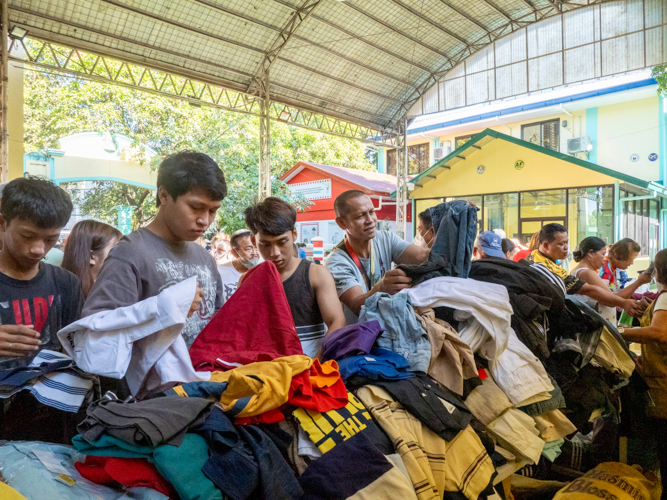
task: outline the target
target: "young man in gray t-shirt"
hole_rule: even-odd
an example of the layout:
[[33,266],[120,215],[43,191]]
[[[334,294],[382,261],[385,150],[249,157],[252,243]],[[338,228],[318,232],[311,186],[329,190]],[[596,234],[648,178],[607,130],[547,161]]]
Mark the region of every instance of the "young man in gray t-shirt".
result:
[[193,276],[197,277],[198,285],[189,316],[182,334],[189,348],[198,335],[222,305],[222,286],[215,260],[204,248],[194,243],[206,230],[214,220],[222,199],[228,194],[222,171],[212,158],[202,153],[185,151],[167,157],[159,166],[157,184],[157,198],[158,214],[152,222],[124,237],[110,253],[85,303],[82,316],[87,316],[97,312],[131,305],[157,295],[164,289]]
[[347,324],[355,323],[362,307],[367,298],[379,292],[394,294],[410,286],[411,280],[402,270],[392,268],[393,263],[400,264],[421,264],[428,259],[429,249],[405,242],[392,233],[385,231],[377,231],[377,218],[372,200],[362,191],[351,190],[341,194],[335,199],[336,224],[347,233],[345,239],[334,249],[326,261],[326,266],[333,275],[339,297],[344,306]]

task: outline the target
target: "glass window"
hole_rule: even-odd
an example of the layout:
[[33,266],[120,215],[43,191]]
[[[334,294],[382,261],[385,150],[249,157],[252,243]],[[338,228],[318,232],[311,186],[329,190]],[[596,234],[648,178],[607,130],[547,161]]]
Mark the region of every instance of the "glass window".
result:
[[[621,228],[622,233],[618,239],[625,238],[630,238],[637,242],[641,246],[640,256],[648,256],[653,259],[659,247],[659,205],[657,200],[630,200],[622,202],[621,221],[622,219]],[[637,194],[620,191],[621,197],[641,196]]]
[[560,140],[559,133],[560,119],[544,121],[525,125],[522,126],[522,139],[529,142],[548,148],[558,151],[559,150]]
[[568,197],[569,202],[568,211],[568,228],[572,249],[585,238],[591,236],[597,236],[609,244],[613,243],[613,186],[578,188],[568,190]]
[[455,142],[455,149],[457,149],[469,141],[474,135],[465,135],[467,136],[456,137]]
[[525,192],[521,193],[521,213],[520,215],[522,219],[528,219],[556,217],[564,217],[567,215],[566,204],[566,190],[537,191]]
[[[408,175],[416,175],[426,170],[430,167],[430,147],[429,143],[408,146]],[[397,164],[396,166],[397,153],[396,149],[391,149],[387,151],[387,174],[397,176]]]
[[501,229],[504,230],[508,238],[518,238],[519,232],[518,193],[505,193],[503,194],[485,195],[483,205],[484,209],[483,213],[484,227],[485,230]]

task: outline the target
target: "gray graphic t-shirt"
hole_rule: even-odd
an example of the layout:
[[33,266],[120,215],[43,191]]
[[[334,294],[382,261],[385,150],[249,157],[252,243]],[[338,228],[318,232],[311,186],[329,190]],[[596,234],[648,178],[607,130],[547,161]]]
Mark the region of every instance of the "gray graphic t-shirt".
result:
[[157,295],[166,288],[193,276],[197,277],[199,284],[205,295],[199,308],[187,321],[182,334],[189,348],[198,335],[222,305],[222,286],[215,260],[204,248],[192,242],[185,242],[177,244],[169,243],[145,228],[141,228],[123,237],[116,247],[111,251],[85,303],[82,315],[84,317],[102,311],[131,305]]

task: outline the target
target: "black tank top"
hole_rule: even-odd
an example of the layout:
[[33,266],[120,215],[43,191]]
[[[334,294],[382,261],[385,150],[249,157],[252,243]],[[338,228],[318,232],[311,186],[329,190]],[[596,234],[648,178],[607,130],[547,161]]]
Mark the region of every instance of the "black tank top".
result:
[[327,331],[317,302],[315,293],[310,283],[309,272],[312,262],[306,259],[301,259],[299,265],[293,274],[282,283],[299,338],[304,348],[304,353],[314,358],[315,347],[319,348],[319,344]]

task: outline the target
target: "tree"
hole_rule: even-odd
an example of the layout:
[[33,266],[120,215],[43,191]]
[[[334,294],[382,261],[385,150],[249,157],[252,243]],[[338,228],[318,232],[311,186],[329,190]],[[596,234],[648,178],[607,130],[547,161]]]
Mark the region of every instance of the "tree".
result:
[[[219,213],[218,227],[228,233],[244,226],[243,210],[253,202],[258,191],[259,125],[257,117],[206,107],[195,107],[186,102],[123,87],[81,80],[53,73],[25,72],[24,90],[25,150],[30,151],[58,148],[58,139],[72,134],[87,131],[125,135],[133,141],[132,159],[155,169],[165,155],[185,149],[196,150],[208,154],[221,166],[228,184],[228,194]],[[271,122],[272,193],[302,209],[309,203],[301,197],[292,197],[278,177],[300,160],[368,170],[375,168],[366,155],[365,148],[360,142],[319,133],[281,123]],[[115,215],[112,207],[120,205],[136,206],[133,226],[139,226],[154,214],[154,196],[146,189],[109,182],[98,182],[94,189],[76,193],[73,198],[83,213],[111,221]],[[150,160],[142,145],[150,146],[158,155]]]

